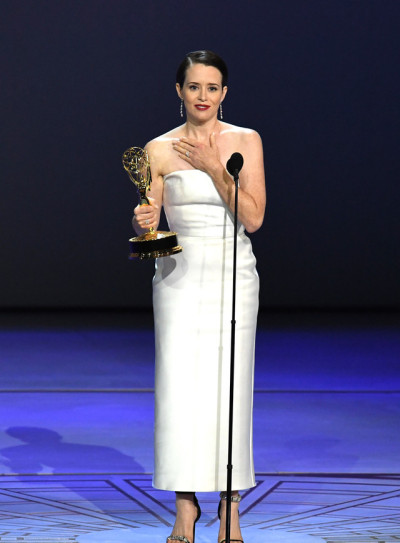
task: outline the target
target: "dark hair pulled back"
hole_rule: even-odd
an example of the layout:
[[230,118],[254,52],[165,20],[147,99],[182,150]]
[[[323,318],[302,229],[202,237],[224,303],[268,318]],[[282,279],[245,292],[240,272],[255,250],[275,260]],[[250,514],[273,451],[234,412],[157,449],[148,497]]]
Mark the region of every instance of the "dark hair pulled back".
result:
[[222,78],[222,85],[223,87],[227,85],[228,77],[228,70],[224,60],[215,53],[209,50],[199,50],[187,54],[179,66],[176,75],[176,81],[182,89],[184,83],[187,69],[194,64],[203,64],[207,66],[212,66],[216,68],[221,72]]

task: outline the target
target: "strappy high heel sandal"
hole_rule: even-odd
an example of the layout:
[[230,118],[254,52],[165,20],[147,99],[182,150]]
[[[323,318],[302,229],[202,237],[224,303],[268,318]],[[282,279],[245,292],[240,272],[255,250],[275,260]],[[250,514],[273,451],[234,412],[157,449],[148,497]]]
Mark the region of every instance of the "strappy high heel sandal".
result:
[[166,543],[168,543],[168,541],[180,541],[184,543],[195,543],[195,527],[198,520],[200,519],[201,515],[201,510],[196,496],[194,494],[193,502],[197,509],[197,516],[194,522],[193,531],[193,541],[188,540],[185,536],[175,535],[171,535],[167,538]]
[[[218,518],[221,519],[221,510],[222,500],[227,500],[227,493],[225,492],[220,492],[220,499],[218,509]],[[238,494],[236,495],[231,495],[231,502],[235,502],[238,503],[241,501],[242,497]],[[242,539],[230,539],[231,542],[235,542],[244,543]],[[225,543],[227,539],[223,539],[218,543]]]

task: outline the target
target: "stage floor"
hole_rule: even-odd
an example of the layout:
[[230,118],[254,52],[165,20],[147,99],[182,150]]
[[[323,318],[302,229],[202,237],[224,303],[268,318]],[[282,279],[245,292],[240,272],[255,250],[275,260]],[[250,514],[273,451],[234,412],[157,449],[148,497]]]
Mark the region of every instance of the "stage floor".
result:
[[[150,316],[143,314],[67,313],[10,313],[1,315],[0,469],[0,542],[85,542],[108,543],[139,541],[164,542],[173,524],[174,494],[152,489],[153,348]],[[399,357],[400,349],[399,316],[395,314],[295,314],[262,315],[258,334],[254,408],[254,445],[257,486],[246,493],[241,504],[243,534],[246,542],[335,543],[400,542],[400,372]],[[199,493],[203,514],[196,532],[196,543],[216,542],[218,528],[216,514],[218,495]]]

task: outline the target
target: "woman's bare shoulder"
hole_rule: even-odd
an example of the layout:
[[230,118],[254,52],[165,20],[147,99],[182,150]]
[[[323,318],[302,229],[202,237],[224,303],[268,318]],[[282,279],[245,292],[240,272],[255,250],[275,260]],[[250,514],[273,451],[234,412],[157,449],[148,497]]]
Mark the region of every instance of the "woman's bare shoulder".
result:
[[255,139],[260,139],[260,136],[256,130],[249,128],[242,127],[227,123],[221,123],[221,128],[220,135],[230,135],[238,138],[245,141],[248,140],[252,141]]
[[165,171],[168,171],[169,166],[173,153],[172,142],[184,134],[181,126],[171,130],[166,133],[159,136],[148,142],[145,147],[149,155],[150,162],[160,175],[163,175]]
[[146,148],[155,148],[164,146],[170,143],[175,139],[179,138],[184,134],[183,130],[183,126],[179,126],[157,137],[150,141],[146,144]]

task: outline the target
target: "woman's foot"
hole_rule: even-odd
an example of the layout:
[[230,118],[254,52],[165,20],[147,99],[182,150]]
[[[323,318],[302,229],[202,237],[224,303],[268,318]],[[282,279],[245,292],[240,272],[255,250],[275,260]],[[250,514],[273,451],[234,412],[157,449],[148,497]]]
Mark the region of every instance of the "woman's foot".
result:
[[[230,529],[231,533],[230,535],[231,541],[236,540],[243,541],[243,538],[241,532],[239,520],[239,502],[231,501],[231,525]],[[220,517],[220,525],[218,537],[218,542],[224,541],[226,532],[226,510],[227,502],[226,498],[221,500]],[[238,491],[233,491],[231,496],[238,496]]]
[[198,510],[194,500],[194,493],[190,493],[176,492],[176,520],[171,535],[182,536],[186,537],[190,543],[194,543],[193,532],[194,534],[194,524],[198,516]]

